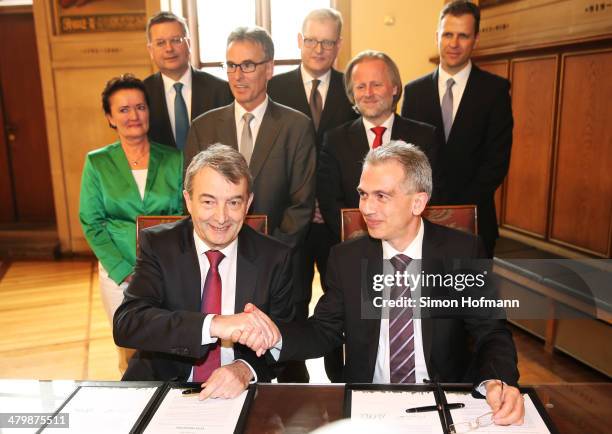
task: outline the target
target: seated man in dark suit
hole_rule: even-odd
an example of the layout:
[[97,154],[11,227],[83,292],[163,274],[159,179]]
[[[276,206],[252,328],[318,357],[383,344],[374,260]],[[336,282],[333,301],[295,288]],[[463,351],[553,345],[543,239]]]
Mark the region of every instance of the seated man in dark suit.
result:
[[[435,276],[445,272],[454,260],[484,257],[483,243],[475,236],[431,223],[421,217],[432,189],[431,169],[424,153],[414,146],[399,142],[392,142],[387,145],[370,151],[366,157],[358,189],[360,197],[360,210],[367,224],[369,235],[334,246],[330,254],[327,279],[328,288],[316,306],[314,315],[307,320],[277,325],[283,339],[270,351],[282,361],[318,357],[344,342],[346,353],[344,376],[346,382],[371,383],[415,383],[429,377],[444,382],[472,382],[477,391],[484,394],[494,413],[493,418],[496,424],[522,423],[524,412],[523,399],[517,387],[518,375],[516,353],[512,337],[503,320],[488,315],[464,315],[466,308],[457,308],[453,315],[442,317],[416,315],[417,308],[388,306],[387,315],[376,299],[375,276],[391,277],[406,270],[415,259],[422,272],[410,271],[416,275]],[[414,300],[412,287],[391,284],[390,295],[384,295],[385,300],[394,301],[406,298]],[[249,332],[240,334],[238,342],[248,342]],[[423,283],[420,288],[423,292],[436,290]],[[468,337],[473,341],[473,354],[469,352]],[[251,308],[251,314],[266,317],[260,312]],[[445,292],[456,293],[455,286],[450,286]]]
[[271,381],[273,373],[264,360],[243,345],[234,345],[228,340],[235,329],[236,320],[246,314],[231,315],[243,310],[247,303],[253,303],[277,321],[291,320],[293,313],[291,298],[291,251],[289,247],[242,224],[253,197],[252,188],[253,181],[244,158],[233,147],[215,145],[196,155],[186,171],[184,197],[191,217],[175,223],[157,226],[143,231],[140,238],[141,254],[137,261],[134,276],[114,317],[114,338],[118,345],[139,350],[130,361],[122,380],[168,380],[205,382],[201,397],[232,397],[238,395],[252,381]]
[[364,51],[352,59],[347,66],[345,73],[345,90],[350,100],[357,108],[362,116],[357,119],[346,123],[328,132],[325,137],[321,152],[317,176],[317,196],[324,220],[340,241],[340,208],[356,208],[359,204],[359,197],[356,190],[361,172],[363,158],[369,150],[385,144],[392,140],[400,140],[414,144],[424,151],[434,166],[435,164],[435,129],[430,125],[397,116],[395,110],[402,93],[402,85],[399,70],[391,58],[384,53],[373,51]]
[[149,139],[158,143],[183,149],[186,142],[190,121],[207,111],[230,103],[232,99],[228,83],[212,75],[190,67],[190,40],[188,28],[184,19],[170,12],[162,11],[150,18],[147,24],[147,45],[151,59],[160,71],[144,79],[149,103],[150,117]]

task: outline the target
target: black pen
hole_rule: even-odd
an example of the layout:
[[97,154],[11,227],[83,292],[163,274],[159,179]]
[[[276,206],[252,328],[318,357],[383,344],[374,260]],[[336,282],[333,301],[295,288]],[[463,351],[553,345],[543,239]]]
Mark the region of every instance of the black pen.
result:
[[[436,405],[432,405],[430,406],[426,406],[410,408],[406,409],[406,413],[418,413],[436,411],[441,410],[441,407]],[[452,403],[450,404],[446,404],[444,407],[449,410],[463,408],[466,406],[462,403]]]
[[199,394],[202,390],[201,388],[189,388],[191,389],[186,389],[182,391],[182,394],[185,395]]

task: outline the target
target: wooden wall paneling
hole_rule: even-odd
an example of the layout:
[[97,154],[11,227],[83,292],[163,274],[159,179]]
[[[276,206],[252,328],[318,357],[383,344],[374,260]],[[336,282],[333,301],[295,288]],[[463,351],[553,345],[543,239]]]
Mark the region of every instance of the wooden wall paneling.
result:
[[512,155],[505,189],[504,226],[524,231],[542,238],[546,237],[549,205],[549,196],[554,130],[555,101],[558,55],[514,59],[511,64],[512,78],[512,101],[514,121]]
[[[482,69],[489,72],[507,79],[509,78],[509,60],[498,60],[496,61],[487,61],[477,62],[477,66]],[[496,210],[497,221],[500,226],[502,224],[504,200],[503,199],[506,180],[498,187],[495,193],[494,198]]]
[[7,136],[4,126],[4,119],[2,96],[0,91],[0,205],[0,223],[6,223],[15,221],[14,203],[12,189],[10,170],[10,164],[8,152],[8,147],[6,141]]
[[610,227],[612,223],[612,172],[609,165],[612,160],[612,82],[609,75],[612,70],[612,49],[567,53],[562,56],[560,97],[557,133],[557,144],[556,167],[553,183],[553,200],[549,236],[551,240],[600,256],[610,257]]

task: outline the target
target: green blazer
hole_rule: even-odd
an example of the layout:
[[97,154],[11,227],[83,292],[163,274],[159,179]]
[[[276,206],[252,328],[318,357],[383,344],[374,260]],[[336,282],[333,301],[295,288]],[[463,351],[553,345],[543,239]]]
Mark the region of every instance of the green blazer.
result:
[[170,147],[151,142],[144,201],[140,195],[126,157],[118,141],[107,146],[90,152],[86,157],[81,184],[79,217],[86,239],[96,256],[113,280],[119,285],[133,270],[136,259],[136,216],[141,215],[181,215],[183,211],[182,186],[182,152]]

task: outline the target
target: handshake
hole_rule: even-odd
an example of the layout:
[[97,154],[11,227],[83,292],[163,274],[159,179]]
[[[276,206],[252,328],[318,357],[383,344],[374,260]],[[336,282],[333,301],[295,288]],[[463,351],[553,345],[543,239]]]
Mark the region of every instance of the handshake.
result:
[[258,357],[262,356],[267,350],[277,345],[281,338],[280,331],[273,321],[264,313],[251,303],[247,303],[244,308],[244,312],[232,315],[215,315],[212,320],[210,326],[210,336],[225,340],[230,340],[235,343],[239,343],[248,347],[255,352]]

